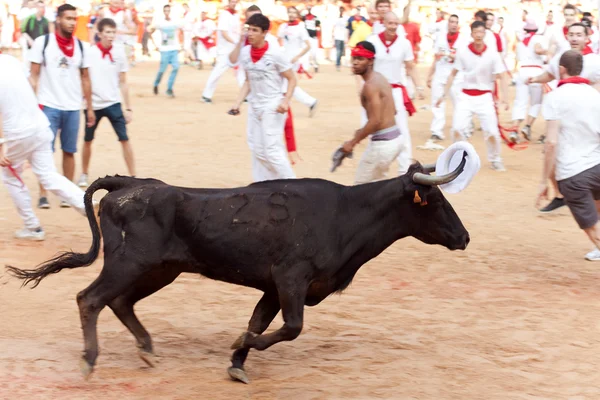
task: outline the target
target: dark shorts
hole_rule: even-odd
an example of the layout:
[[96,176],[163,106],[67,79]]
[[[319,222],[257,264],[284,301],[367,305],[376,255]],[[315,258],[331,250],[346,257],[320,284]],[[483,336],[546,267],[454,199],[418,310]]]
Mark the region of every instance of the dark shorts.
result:
[[600,164],[597,165],[574,176],[557,182],[560,190],[564,197],[567,204],[577,223],[581,229],[587,229],[593,227],[598,221],[598,213],[595,201],[600,199]]
[[95,125],[91,127],[87,127],[87,113],[85,113],[86,123],[84,142],[91,142],[94,138],[95,132],[102,118],[107,117],[111,124],[120,141],[125,141],[129,140],[127,134],[126,121],[120,103],[117,103],[106,108],[94,111],[96,116],[96,121]]

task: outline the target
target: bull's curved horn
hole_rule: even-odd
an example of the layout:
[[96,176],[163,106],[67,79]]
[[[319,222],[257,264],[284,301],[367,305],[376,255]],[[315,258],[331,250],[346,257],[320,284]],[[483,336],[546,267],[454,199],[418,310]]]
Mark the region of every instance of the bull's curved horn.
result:
[[422,166],[424,173],[430,173],[435,172],[436,168],[436,164],[426,164]]
[[418,184],[424,185],[428,185],[432,186],[445,184],[450,182],[457,178],[463,171],[466,164],[467,152],[465,151],[461,162],[455,170],[445,175],[439,176],[433,176],[418,172],[413,175],[413,181]]

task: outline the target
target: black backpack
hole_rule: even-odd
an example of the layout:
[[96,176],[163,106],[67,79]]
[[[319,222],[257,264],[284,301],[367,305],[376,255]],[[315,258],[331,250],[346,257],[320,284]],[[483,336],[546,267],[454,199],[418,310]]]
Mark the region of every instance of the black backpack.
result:
[[[44,43],[42,53],[43,59],[43,63],[42,65],[46,66],[45,51],[49,43],[50,36],[51,35],[48,34],[44,35]],[[77,38],[74,38],[77,42],[81,52],[81,60],[80,69],[83,64],[84,51],[82,42]]]

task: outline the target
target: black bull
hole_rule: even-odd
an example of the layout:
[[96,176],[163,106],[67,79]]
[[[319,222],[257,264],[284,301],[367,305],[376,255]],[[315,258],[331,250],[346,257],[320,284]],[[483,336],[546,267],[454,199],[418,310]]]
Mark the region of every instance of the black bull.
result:
[[[266,181],[235,189],[194,189],[171,186],[157,180],[114,176],[96,180],[85,192],[85,206],[93,237],[92,245],[88,253],[65,252],[30,271],[7,267],[12,274],[36,287],[45,276],[66,269],[91,265],[99,254],[101,234],[93,209],[92,195],[103,188],[109,192],[100,202],[99,217],[104,243],[104,266],[98,278],[77,296],[84,338],[82,370],[86,378],[92,373],[98,354],[96,319],[107,304],[135,337],[143,360],[153,366],[153,348],[151,338],[134,313],[133,304],[173,282],[182,272],[197,273],[213,279],[258,289],[264,293],[254,310],[247,329],[233,344],[232,366],[228,369],[231,377],[248,383],[243,367],[250,348],[265,350],[277,342],[294,340],[302,330],[304,305],[315,306],[332,293],[342,291],[349,285],[359,268],[401,238],[412,236],[428,244],[440,244],[451,250],[465,249],[469,241],[469,235],[458,216],[436,185],[456,178],[464,168],[466,154],[459,168],[443,177],[427,175],[432,170],[415,163],[405,175],[389,180],[349,187],[318,179]],[[280,329],[268,334],[263,334],[281,308],[284,322]]]

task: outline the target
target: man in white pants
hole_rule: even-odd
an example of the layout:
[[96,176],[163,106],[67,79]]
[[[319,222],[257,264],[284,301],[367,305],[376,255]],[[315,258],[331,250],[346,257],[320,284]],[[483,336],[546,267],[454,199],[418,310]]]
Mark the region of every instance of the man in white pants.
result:
[[[408,125],[408,117],[416,111],[407,91],[405,78],[402,73],[402,65],[406,71],[407,76],[411,78],[417,87],[420,87],[420,81],[414,63],[414,54],[410,42],[396,33],[399,20],[395,13],[389,11],[384,18],[386,30],[377,35],[371,35],[367,40],[374,45],[375,51],[374,71],[383,75],[388,81],[391,87],[396,110],[396,124],[401,133],[402,149],[398,157],[398,170],[401,175],[407,171],[411,163],[412,154],[410,133]],[[362,122],[366,124],[366,115],[363,107]],[[421,98],[423,98],[422,88],[419,92]]]
[[471,35],[474,41],[467,46],[457,50],[453,70],[448,79],[443,96],[438,100],[436,107],[446,98],[452,87],[455,77],[461,71],[464,77],[463,89],[459,94],[453,120],[453,135],[456,142],[457,135],[462,141],[466,138],[464,133],[469,127],[469,123],[475,114],[479,119],[486,139],[488,158],[492,169],[499,171],[505,170],[501,157],[501,140],[493,94],[496,78],[501,80],[501,91],[498,95],[500,104],[507,110],[509,105],[503,100],[507,93],[507,85],[505,77],[506,67],[496,48],[489,48],[484,42],[486,31],[485,23],[481,21],[476,21],[471,24]]
[[[448,78],[452,71],[457,48],[466,46],[471,38],[459,32],[459,17],[454,14],[449,17],[447,24],[448,28],[448,33],[438,35],[434,48],[435,56],[429,74],[427,85],[431,88],[432,108],[433,117],[430,128],[432,141],[437,141],[445,139],[444,131],[446,122],[445,113],[445,108],[446,102],[442,101],[439,107],[435,106],[437,102],[443,95]],[[456,99],[461,89],[462,81],[462,74],[457,74],[450,92],[450,96],[453,106],[456,107]]]
[[217,54],[216,63],[208,79],[202,95],[202,100],[206,103],[212,103],[212,99],[219,79],[229,68],[228,56],[233,50],[240,39],[241,25],[239,18],[235,10],[237,0],[229,0],[227,9],[223,10],[220,15],[217,26]]
[[[519,126],[526,118],[525,126],[520,130],[526,140],[531,141],[531,126],[537,117],[541,108],[543,93],[543,88],[541,84],[526,84],[529,78],[538,75],[543,70],[544,58],[548,50],[548,46],[546,38],[542,35],[537,34],[538,28],[536,22],[532,19],[528,19],[524,27],[525,34],[522,41],[517,44],[518,48],[517,52],[520,58],[520,66],[518,74],[516,78],[516,93],[513,105],[512,118],[514,125]],[[511,140],[517,140],[515,132],[511,136]]]
[[581,77],[584,62],[581,53],[570,49],[560,57],[559,64],[560,81],[557,88],[548,94],[543,106],[543,118],[548,122],[544,156],[544,167],[536,204],[539,208],[542,199],[547,199],[548,191],[548,182],[553,174],[569,208],[579,227],[584,230],[595,248],[584,256],[589,261],[600,261],[600,227],[598,213],[600,206],[600,94],[589,85],[589,80]]
[[[289,21],[280,25],[277,35],[284,50],[285,54],[291,61],[294,66],[294,71],[298,73],[302,73],[306,71],[305,64],[308,68],[307,59],[307,54],[311,47],[310,38],[303,22],[299,18],[298,10],[293,6],[287,8],[288,12]],[[293,94],[296,100],[309,107],[310,116],[314,115],[318,101],[301,88],[297,86]]]
[[206,11],[202,11],[200,19],[193,25],[193,37],[197,39],[198,41],[196,48],[196,58],[199,62],[199,68],[203,69],[204,63],[211,59],[215,59],[215,42],[213,38],[213,35],[216,30],[216,25],[214,21],[208,18]]
[[247,20],[249,46],[244,46],[241,51],[240,63],[246,72],[247,78],[236,102],[229,113],[233,115],[239,114],[239,109],[244,99],[248,98],[249,107],[248,134],[248,141],[252,156],[252,175],[255,182],[278,179],[290,179],[295,178],[287,153],[282,134],[290,102],[296,83],[296,78],[292,70],[292,65],[280,48],[272,48],[265,39],[270,27],[270,20],[259,12]]
[[15,205],[19,214],[23,220],[25,227],[15,233],[15,238],[38,241],[44,240],[45,234],[33,210],[30,193],[21,178],[25,161],[29,162],[41,185],[47,190],[60,197],[79,212],[85,216],[84,192],[72,182],[57,172],[54,163],[51,146],[54,136],[50,128],[50,122],[40,109],[34,92],[25,75],[22,66],[16,58],[6,55],[0,55],[0,122],[0,167],[2,167],[2,178]]

